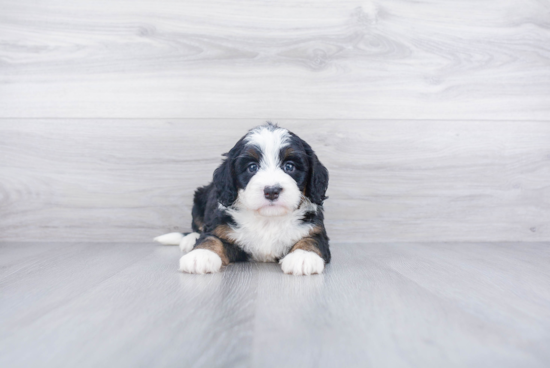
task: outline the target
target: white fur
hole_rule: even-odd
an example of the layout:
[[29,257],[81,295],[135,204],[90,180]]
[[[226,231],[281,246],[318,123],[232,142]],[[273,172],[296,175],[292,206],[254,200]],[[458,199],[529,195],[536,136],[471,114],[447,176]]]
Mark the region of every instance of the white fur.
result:
[[205,249],[195,249],[182,257],[180,260],[180,271],[197,274],[215,273],[220,271],[222,265],[222,261],[220,257],[215,253],[209,250]]
[[301,221],[305,213],[311,211],[316,212],[317,206],[305,199],[299,209],[295,210],[284,216],[267,217],[261,215],[256,211],[251,210],[241,207],[224,208],[233,218],[238,225],[227,235],[234,241],[245,251],[251,254],[253,260],[263,262],[272,262],[283,257],[295,243],[309,234],[313,227],[313,224],[305,224]]
[[200,236],[200,234],[196,232],[192,232],[183,238],[179,244],[180,249],[183,253],[187,253],[191,251],[196,243],[196,242]]
[[[246,144],[257,146],[262,153],[258,171],[252,178],[244,189],[239,190],[237,201],[231,207],[225,207],[219,204],[219,208],[232,216],[237,225],[232,227],[227,236],[237,244],[256,261],[272,262],[282,258],[281,265],[284,272],[299,275],[323,272],[324,262],[316,253],[299,250],[287,255],[293,245],[301,239],[308,236],[314,225],[303,223],[302,219],[307,212],[317,212],[317,206],[302,195],[294,179],[282,170],[279,157],[281,149],[288,145],[290,134],[285,128],[261,127],[250,132],[246,139]],[[178,243],[183,252],[189,252],[180,259],[180,270],[191,273],[202,273],[219,272],[222,264],[220,257],[212,251],[201,249],[191,250],[199,237],[199,233],[192,233],[184,238],[180,236]],[[280,186],[282,190],[275,202],[265,199],[264,190],[266,186]],[[177,233],[171,233],[154,239],[160,242],[165,236],[173,242]]]
[[170,233],[159,236],[154,238],[154,241],[156,241],[162,244],[167,245],[176,245],[180,244],[180,243],[184,237],[182,233],[172,232],[174,233]]
[[302,275],[321,274],[324,269],[324,260],[316,253],[309,251],[298,249],[285,256],[280,262],[282,270],[285,274]]
[[[302,195],[294,179],[284,172],[280,168],[270,169],[261,168],[257,174],[253,176],[244,190],[240,188],[238,196],[239,205],[251,210],[257,211],[264,216],[280,216],[288,214],[296,209],[300,203]],[[270,201],[264,197],[264,188],[267,186],[279,186],[283,189],[275,201]]]
[[257,146],[263,154],[260,164],[262,166],[275,167],[279,165],[279,155],[281,148],[287,146],[290,136],[288,130],[281,128],[270,128],[262,126],[253,130],[247,135],[246,140],[247,144]]
[[[226,210],[233,218],[237,224],[228,235],[235,242],[256,261],[271,262],[281,258],[287,253],[295,243],[310,233],[313,225],[305,224],[301,221],[305,213],[311,211],[317,212],[317,207],[302,195],[295,180],[281,169],[280,154],[281,149],[287,146],[290,136],[286,129],[269,127],[259,127],[249,133],[245,140],[247,144],[256,146],[261,152],[261,158],[258,172],[254,175],[245,188],[239,190],[237,201],[229,209],[220,205],[222,210]],[[279,186],[283,189],[275,201],[270,201],[265,198],[264,191],[265,186]]]
[[[258,172],[254,175],[245,188],[240,190],[238,195],[240,206],[251,210],[258,211],[260,215],[267,216],[279,216],[286,215],[295,210],[299,205],[301,198],[301,193],[296,183],[293,178],[282,170],[279,156],[281,149],[287,146],[290,137],[289,133],[286,129],[278,128],[260,127],[250,132],[246,139],[247,144],[256,146],[262,153]],[[278,198],[274,201],[267,200],[264,194],[264,187],[277,186],[282,188]]]

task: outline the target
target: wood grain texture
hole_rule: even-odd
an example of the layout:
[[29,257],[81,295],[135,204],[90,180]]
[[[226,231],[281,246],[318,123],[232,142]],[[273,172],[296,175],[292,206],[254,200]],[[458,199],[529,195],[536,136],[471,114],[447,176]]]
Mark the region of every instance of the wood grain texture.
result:
[[[326,202],[327,233],[335,242],[377,241],[550,241],[550,122],[483,121],[479,122],[449,121],[305,121],[280,120],[280,124],[292,130],[310,143],[330,172],[329,198]],[[256,120],[13,120],[0,120],[0,240],[67,241],[146,241],[167,231],[190,231],[192,196],[196,187],[208,183],[221,158],[248,129],[263,122]]]
[[512,119],[547,120],[550,114],[550,6],[547,1],[533,0],[440,1],[370,0],[292,0],[272,2],[217,0],[193,1],[172,0],[148,1],[111,0],[59,1],[2,0],[0,19],[0,117],[145,118],[368,119]]
[[[190,275],[177,272],[179,248],[145,243],[75,243],[63,248],[55,243],[0,243],[0,259],[20,266],[18,271],[0,281],[0,365],[4,367],[95,367],[100,366],[133,367],[228,367],[343,367],[547,367],[550,363],[547,346],[550,341],[550,273],[547,266],[550,261],[550,243],[377,243],[334,244],[333,261],[321,276],[301,277],[284,275],[277,264],[244,263],[232,265],[215,275]],[[14,248],[30,254],[46,251],[47,255],[30,267],[26,261],[14,254]]]
[[[335,256],[326,273],[318,278],[281,279],[276,266],[259,274],[255,353],[252,366],[259,367],[295,366],[300,367],[408,367],[545,366],[550,358],[544,346],[549,341],[550,333],[548,302],[550,295],[544,285],[550,274],[539,275],[531,274],[530,257],[538,258],[534,269],[542,270],[550,258],[548,244],[459,244],[455,243],[425,244],[398,243],[390,244],[367,244],[335,245]],[[534,341],[520,332],[528,331],[541,340]],[[514,348],[515,343],[524,346],[526,350]]]

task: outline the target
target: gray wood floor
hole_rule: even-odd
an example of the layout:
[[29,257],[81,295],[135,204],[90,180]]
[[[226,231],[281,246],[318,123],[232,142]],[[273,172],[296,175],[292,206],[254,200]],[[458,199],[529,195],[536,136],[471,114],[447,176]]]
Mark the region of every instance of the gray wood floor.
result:
[[284,275],[276,264],[243,263],[228,266],[221,274],[199,276],[177,273],[179,248],[149,243],[1,243],[0,251],[0,367],[159,367],[163,366],[204,367],[228,366],[263,367],[548,367],[550,363],[550,243],[391,243],[333,244],[333,262],[322,276],[300,277]]
[[[479,1],[337,0],[226,1],[147,0],[0,0],[0,242],[0,367],[194,366],[309,367],[550,367],[550,63],[550,2],[537,0]],[[192,191],[209,181],[221,155],[248,129],[269,119],[279,123],[308,140],[332,173],[325,213],[334,256],[324,275],[299,278],[283,275],[276,264],[233,264],[218,275],[194,276],[176,272],[179,249],[150,244],[151,237],[170,231],[189,229]]]

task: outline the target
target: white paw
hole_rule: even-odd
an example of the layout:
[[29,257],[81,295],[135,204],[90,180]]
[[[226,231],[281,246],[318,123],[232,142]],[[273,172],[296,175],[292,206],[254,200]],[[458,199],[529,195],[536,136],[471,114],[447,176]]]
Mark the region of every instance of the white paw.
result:
[[191,251],[196,243],[197,239],[200,237],[200,233],[192,232],[186,236],[180,241],[179,246],[181,250],[183,253],[187,253]]
[[215,253],[209,250],[205,249],[195,249],[182,257],[180,260],[180,271],[191,273],[200,274],[211,273],[215,273],[220,271],[222,265],[222,261],[220,257]]
[[285,274],[304,275],[319,274],[323,272],[325,263],[321,257],[315,253],[310,251],[306,251],[298,249],[290,253],[279,262],[281,265],[282,270]]

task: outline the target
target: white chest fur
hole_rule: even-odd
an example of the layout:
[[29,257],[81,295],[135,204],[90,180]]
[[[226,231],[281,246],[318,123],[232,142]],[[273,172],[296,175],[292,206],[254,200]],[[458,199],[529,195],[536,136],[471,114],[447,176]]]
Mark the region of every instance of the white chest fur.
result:
[[227,211],[234,219],[237,225],[228,236],[245,251],[252,255],[253,260],[263,262],[272,262],[282,258],[288,253],[292,246],[301,239],[309,234],[313,227],[311,224],[305,224],[301,221],[305,213],[309,211],[316,211],[316,206],[312,204],[308,204],[287,215],[283,216],[266,217],[259,215],[256,211],[252,211],[244,209],[227,209]]

